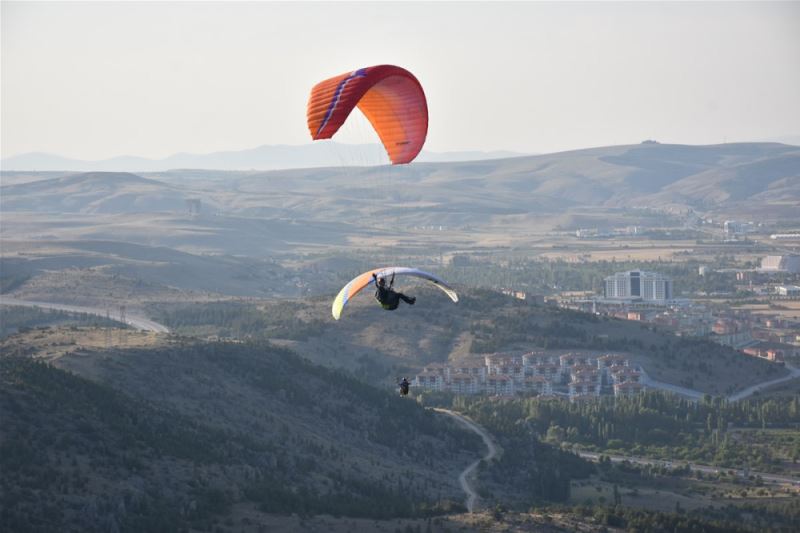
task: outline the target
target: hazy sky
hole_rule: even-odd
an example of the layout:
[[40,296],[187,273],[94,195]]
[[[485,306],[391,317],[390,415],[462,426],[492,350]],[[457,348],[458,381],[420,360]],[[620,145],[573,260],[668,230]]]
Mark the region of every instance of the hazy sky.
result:
[[285,3],[3,3],[0,69],[2,157],[38,150],[89,160],[126,154],[160,158],[179,151],[201,153],[266,145],[310,143],[304,116],[309,89],[319,80],[364,66],[383,63],[399,64],[416,74],[427,92],[430,114],[427,151],[506,149],[527,152],[545,152],[600,145],[632,143],[651,138],[664,142],[703,144],[800,136],[800,3]]

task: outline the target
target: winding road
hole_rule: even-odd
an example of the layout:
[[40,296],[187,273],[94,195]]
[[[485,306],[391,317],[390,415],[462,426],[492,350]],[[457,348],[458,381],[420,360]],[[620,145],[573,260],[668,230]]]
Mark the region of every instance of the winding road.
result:
[[[756,384],[728,396],[727,400],[731,402],[739,401],[752,395],[766,388],[788,381],[795,379],[800,378],[800,369],[785,362],[785,368],[790,372],[786,375],[781,377]],[[651,378],[643,370],[643,378],[642,383],[651,388],[666,390],[693,400],[700,400],[706,395],[703,392],[676,385],[658,381]]]
[[487,452],[481,459],[477,459],[459,474],[459,484],[466,495],[465,504],[469,513],[473,512],[478,495],[470,484],[470,478],[479,465],[481,461],[489,461],[497,456],[498,450],[489,433],[484,429],[462,414],[447,409],[437,408],[433,408],[434,411],[445,414],[453,418],[459,423],[480,436],[487,448]]
[[751,395],[759,391],[777,384],[797,378],[800,378],[800,368],[795,367],[785,362],[785,368],[789,369],[789,374],[785,376],[751,386],[739,392],[733,394],[728,397],[728,401],[738,401]]
[[[108,317],[114,320],[121,321],[121,315],[118,309],[114,310],[110,309],[109,310],[93,307],[88,307],[78,306],[56,303],[29,301],[5,297],[0,297],[0,305],[34,307],[94,315],[102,317]],[[126,313],[125,323],[139,330],[161,333],[168,333],[169,329],[165,326],[136,313]]]

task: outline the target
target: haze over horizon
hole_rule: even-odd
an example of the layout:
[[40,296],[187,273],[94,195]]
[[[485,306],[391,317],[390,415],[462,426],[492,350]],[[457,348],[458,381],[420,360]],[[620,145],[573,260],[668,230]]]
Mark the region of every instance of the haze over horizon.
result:
[[[40,151],[78,159],[97,160],[126,155],[157,159],[181,152],[208,153],[267,145],[300,145],[309,143],[304,114],[309,90],[319,80],[366,65],[392,63],[406,67],[422,81],[429,102],[430,124],[426,150],[432,152],[508,150],[525,153],[544,153],[595,146],[637,143],[650,138],[666,143],[703,144],[754,141],[798,142],[800,118],[800,33],[800,3],[682,3],[614,4],[477,3],[359,4],[357,11],[344,4],[149,4],[36,4],[6,2],[2,3],[2,158]],[[348,143],[372,140],[346,131],[336,140]]]

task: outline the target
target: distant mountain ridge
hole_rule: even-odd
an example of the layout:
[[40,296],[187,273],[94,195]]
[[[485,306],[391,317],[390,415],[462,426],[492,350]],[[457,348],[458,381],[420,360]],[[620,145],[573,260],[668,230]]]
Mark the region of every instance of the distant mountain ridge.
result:
[[[12,184],[0,187],[0,207],[4,212],[99,213],[187,212],[187,200],[201,199],[204,212],[250,217],[278,217],[361,225],[369,216],[374,227],[376,215],[404,225],[436,225],[459,226],[488,223],[494,216],[557,213],[574,206],[607,207],[650,207],[672,205],[697,208],[720,207],[765,207],[795,210],[800,203],[800,147],[773,143],[748,143],[699,146],[647,143],[635,145],[601,147],[542,155],[473,161],[415,163],[411,165],[390,166],[308,168],[266,171],[179,170],[144,174],[90,172]],[[375,183],[393,184],[392,190],[381,191],[382,200],[377,203]]]
[[[178,153],[162,159],[152,159],[135,156],[122,156],[96,161],[74,159],[48,153],[34,152],[6,158],[0,161],[0,167],[4,170],[31,171],[67,171],[150,172],[165,171],[173,169],[256,170],[275,170],[295,168],[310,168],[346,165],[365,165],[388,164],[388,158],[383,148],[377,144],[343,144],[331,142],[323,142],[304,145],[265,145],[250,149],[231,151],[222,151],[205,154]],[[425,162],[467,161],[504,158],[531,155],[509,151],[464,151],[439,153],[422,151],[416,161]]]

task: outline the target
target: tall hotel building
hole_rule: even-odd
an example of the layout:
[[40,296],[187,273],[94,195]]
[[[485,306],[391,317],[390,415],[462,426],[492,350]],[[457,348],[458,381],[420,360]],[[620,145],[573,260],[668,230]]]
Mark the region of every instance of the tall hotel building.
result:
[[671,278],[655,272],[633,271],[617,273],[604,279],[604,297],[608,299],[637,299],[645,301],[664,301],[673,299],[673,288]]

